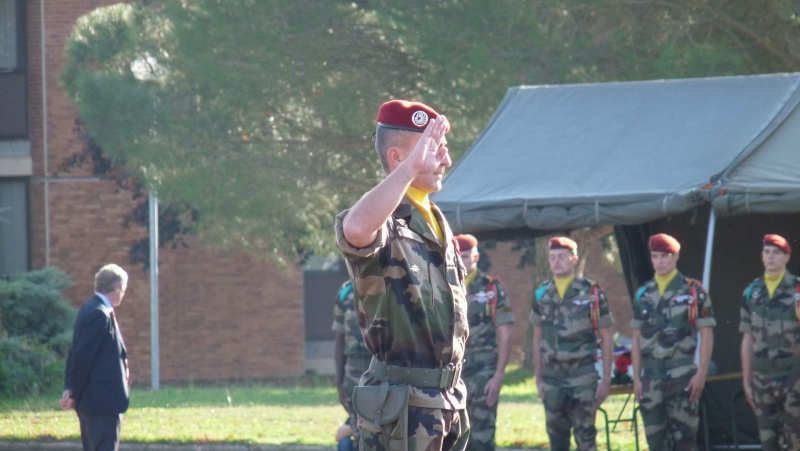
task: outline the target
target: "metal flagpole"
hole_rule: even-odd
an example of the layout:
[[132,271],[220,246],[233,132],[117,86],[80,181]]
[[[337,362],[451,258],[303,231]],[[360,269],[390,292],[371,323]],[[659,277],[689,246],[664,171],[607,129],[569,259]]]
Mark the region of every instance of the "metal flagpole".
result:
[[158,287],[158,252],[159,248],[158,243],[158,203],[156,194],[152,190],[149,194],[149,226],[150,272],[150,297],[151,319],[151,386],[152,390],[159,390],[160,373],[159,360],[159,321],[158,298],[159,294]]

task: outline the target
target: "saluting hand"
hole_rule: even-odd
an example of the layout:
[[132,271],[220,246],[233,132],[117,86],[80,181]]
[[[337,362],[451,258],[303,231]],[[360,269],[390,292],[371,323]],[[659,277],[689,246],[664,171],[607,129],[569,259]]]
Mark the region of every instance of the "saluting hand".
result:
[[406,160],[407,163],[415,174],[428,174],[435,173],[442,165],[446,166],[450,166],[451,162],[446,145],[445,134],[449,126],[449,123],[445,116],[441,115],[435,119],[431,119],[418,142]]

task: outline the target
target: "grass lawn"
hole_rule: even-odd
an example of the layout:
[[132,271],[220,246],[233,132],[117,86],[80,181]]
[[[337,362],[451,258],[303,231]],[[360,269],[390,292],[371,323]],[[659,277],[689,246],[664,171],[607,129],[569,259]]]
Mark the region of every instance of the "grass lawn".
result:
[[[206,387],[163,387],[158,391],[134,389],[131,395],[131,406],[124,418],[122,436],[124,442],[170,443],[217,443],[333,445],[333,435],[336,428],[347,416],[338,404],[336,392],[328,379],[316,377],[291,386],[258,384]],[[497,443],[500,448],[547,449],[547,437],[544,424],[544,413],[533,382],[525,370],[510,369],[501,396],[497,424]],[[50,396],[0,402],[0,440],[79,440],[79,426],[74,412],[60,410],[58,403],[59,392]],[[611,435],[612,449],[620,450],[634,449],[634,436],[628,423],[619,425]],[[625,395],[610,397],[603,406],[613,418],[623,406]],[[598,449],[605,449],[605,430],[602,415],[598,414]],[[625,415],[630,416],[633,407],[629,403]],[[640,431],[640,443],[644,444],[644,436]]]

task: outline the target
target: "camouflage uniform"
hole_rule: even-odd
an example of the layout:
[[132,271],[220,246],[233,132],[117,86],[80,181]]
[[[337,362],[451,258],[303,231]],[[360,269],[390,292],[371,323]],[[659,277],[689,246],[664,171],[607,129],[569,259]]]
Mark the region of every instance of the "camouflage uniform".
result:
[[[363,248],[355,248],[348,243],[343,232],[343,221],[348,211],[339,214],[336,219],[337,244],[345,256],[350,274],[356,288],[355,299],[359,325],[367,347],[376,359],[389,365],[410,368],[460,368],[468,335],[467,310],[464,286],[465,269],[455,249],[452,233],[440,210],[431,203],[431,209],[442,227],[444,244],[440,243],[422,215],[404,198],[379,231],[375,242]],[[459,377],[452,388],[410,386],[408,415],[408,449],[448,449],[463,450],[469,435],[469,423],[466,412],[466,386]],[[389,440],[394,424],[378,426],[359,417],[362,450],[399,449],[396,440]],[[383,384],[369,369],[361,378],[359,386],[374,386]]]
[[798,286],[800,278],[787,272],[770,298],[763,278],[759,278],[749,285],[744,292],[741,310],[740,332],[752,334],[753,352],[753,397],[763,450],[783,450],[778,443],[782,434],[788,450],[800,449],[800,324],[798,320]]
[[642,396],[640,407],[648,444],[651,450],[673,450],[696,449],[696,434],[699,422],[697,403],[689,403],[690,394],[685,389],[696,371],[695,355],[698,344],[695,328],[716,326],[710,296],[698,281],[691,281],[695,285],[697,296],[697,314],[694,328],[690,320],[690,305],[695,301],[689,286],[690,279],[678,272],[660,297],[656,279],[649,281],[638,290],[634,301],[631,328],[639,331],[642,368]]
[[360,378],[367,369],[372,355],[366,348],[358,323],[354,301],[354,294],[351,281],[347,281],[343,284],[338,293],[334,305],[334,319],[332,327],[333,332],[343,335],[345,340],[343,353],[346,359],[344,371],[343,383],[345,391],[348,395],[348,404],[345,408],[349,415],[349,422],[354,438],[355,450],[357,446],[359,437],[356,414],[352,406],[352,397],[353,390],[358,384]]
[[499,280],[478,272],[468,287],[468,318],[470,335],[466,345],[464,369],[462,375],[467,387],[467,410],[469,415],[471,429],[468,449],[478,451],[495,449],[495,428],[498,402],[491,407],[486,404],[487,397],[483,390],[497,369],[497,357],[496,327],[514,323],[514,317],[509,300],[503,287]]
[[[569,450],[570,430],[574,429],[575,441],[579,450],[596,450],[596,432],[595,426],[598,374],[595,368],[597,353],[597,341],[592,318],[593,301],[591,292],[596,283],[589,279],[576,277],[561,299],[554,280],[545,281],[535,292],[530,318],[531,324],[542,329],[541,349],[542,357],[543,392],[542,397],[546,416],[547,430],[552,450]],[[606,296],[598,286],[599,308],[597,322],[597,328],[613,326],[613,319],[610,313]]]

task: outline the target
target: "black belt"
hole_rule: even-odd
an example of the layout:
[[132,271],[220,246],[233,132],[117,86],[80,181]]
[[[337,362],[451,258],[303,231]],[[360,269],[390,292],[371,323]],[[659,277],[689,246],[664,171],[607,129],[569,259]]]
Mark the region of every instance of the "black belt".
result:
[[449,364],[445,367],[441,368],[426,368],[404,367],[389,365],[373,357],[369,367],[369,370],[376,379],[383,380],[391,384],[405,384],[421,388],[438,388],[443,389],[454,388],[460,379],[462,364]]

